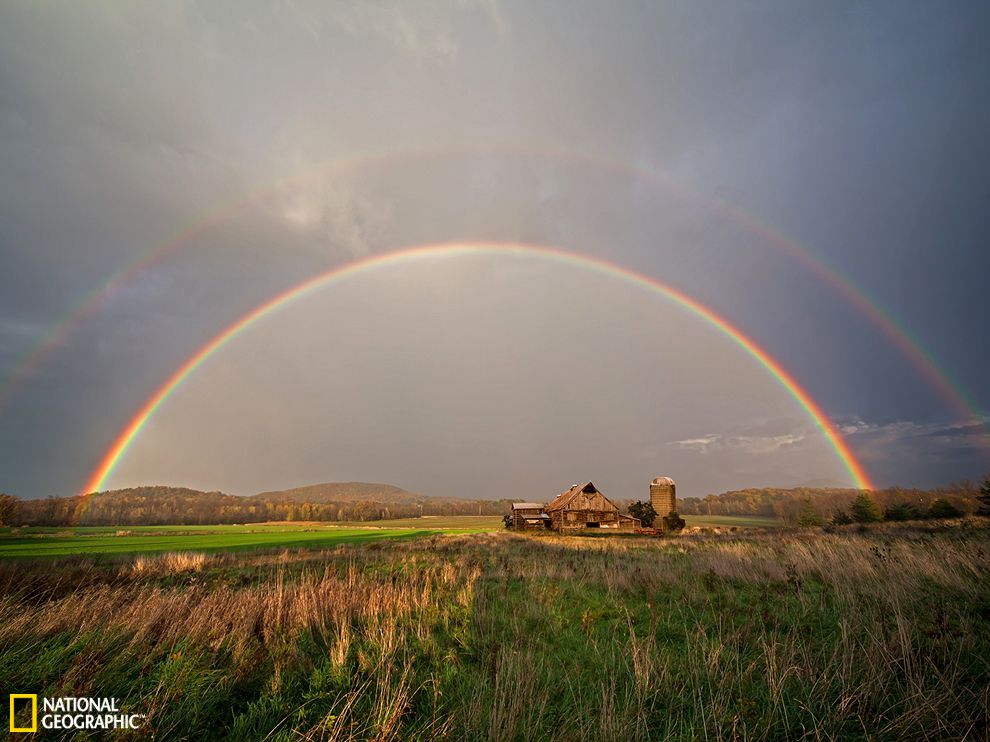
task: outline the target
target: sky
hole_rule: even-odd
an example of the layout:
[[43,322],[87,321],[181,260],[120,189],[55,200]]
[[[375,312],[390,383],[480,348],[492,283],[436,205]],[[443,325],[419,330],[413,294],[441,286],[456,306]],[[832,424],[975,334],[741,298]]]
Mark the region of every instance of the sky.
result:
[[[255,307],[319,272],[420,244],[525,243],[579,253],[667,283],[725,318],[781,364],[829,417],[876,485],[933,486],[990,472],[988,303],[990,192],[989,10],[985,3],[857,2],[306,2],[5,3],[0,6],[0,490],[27,498],[76,494],[143,403],[201,346]],[[782,384],[725,334],[672,299],[578,262],[562,263],[532,254],[463,253],[359,270],[258,320],[199,366],[152,415],[105,481],[107,487],[166,484],[246,494],[325,481],[382,481],[434,496],[547,498],[587,479],[618,498],[645,496],[653,476],[671,475],[683,497],[758,486],[849,485],[850,477],[820,428]]]

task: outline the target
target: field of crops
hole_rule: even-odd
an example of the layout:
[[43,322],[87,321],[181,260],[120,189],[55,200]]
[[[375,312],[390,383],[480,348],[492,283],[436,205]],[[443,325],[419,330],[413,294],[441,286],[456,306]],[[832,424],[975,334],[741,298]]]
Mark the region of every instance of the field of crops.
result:
[[239,525],[165,526],[47,528],[30,527],[0,529],[0,558],[33,557],[61,557],[74,555],[131,554],[179,551],[214,552],[280,548],[329,548],[339,544],[374,541],[383,539],[410,538],[437,533],[475,533],[502,527],[502,520],[498,517],[453,516],[341,524],[309,523],[266,523]]

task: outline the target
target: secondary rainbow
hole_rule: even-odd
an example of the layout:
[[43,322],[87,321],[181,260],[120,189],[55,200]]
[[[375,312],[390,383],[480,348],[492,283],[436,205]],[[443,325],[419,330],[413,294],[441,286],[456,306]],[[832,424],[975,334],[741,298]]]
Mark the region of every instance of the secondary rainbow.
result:
[[74,329],[90,318],[125,285],[258,199],[280,187],[330,173],[337,174],[400,163],[455,157],[495,155],[543,159],[582,164],[642,180],[710,210],[794,258],[857,310],[912,362],[915,368],[964,419],[985,425],[985,417],[962,387],[950,377],[921,342],[845,277],[818,259],[812,252],[737,206],[694,190],[658,172],[593,156],[551,149],[446,147],[439,149],[356,156],[312,167],[294,175],[253,189],[188,225],[184,229],[145,251],[57,320],[40,341],[15,362],[6,379],[0,379],[0,407],[18,387],[61,345]]
[[177,388],[206,360],[258,320],[332,282],[357,273],[408,261],[473,254],[522,255],[560,262],[595,270],[663,295],[711,324],[735,342],[774,376],[803,408],[821,430],[848,472],[854,485],[861,489],[873,489],[872,482],[840,433],[811,396],[783,367],[752,339],[716,312],[668,284],[598,258],[553,247],[510,243],[459,243],[411,247],[344,264],[306,280],[278,294],[255,308],[215,336],[188,359],[159,386],[120,432],[89,477],[81,495],[101,491],[116,466],[152,416]]

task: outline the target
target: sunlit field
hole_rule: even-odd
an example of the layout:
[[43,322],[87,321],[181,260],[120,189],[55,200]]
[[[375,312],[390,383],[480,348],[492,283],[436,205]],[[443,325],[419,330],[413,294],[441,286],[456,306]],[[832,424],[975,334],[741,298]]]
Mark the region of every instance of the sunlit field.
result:
[[[971,520],[952,527],[936,524],[815,532],[758,530],[673,537],[567,537],[493,532],[393,538],[391,529],[377,533],[374,542],[235,553],[174,553],[0,561],[0,674],[11,686],[56,696],[97,690],[148,716],[148,726],[159,739],[577,739],[985,738],[990,704],[990,533],[984,521]],[[255,535],[217,528],[213,538]]]
[[726,528],[779,528],[785,525],[782,521],[775,518],[758,516],[682,515],[688,528],[695,527]]
[[[112,527],[106,526],[0,528],[0,558],[65,557],[76,555],[116,555],[181,551],[213,552],[281,548],[329,548],[339,544],[425,536],[434,533],[478,533],[502,529],[502,518],[497,516],[427,516],[423,517],[363,522],[324,523],[320,522],[283,522],[236,525],[180,525]],[[771,518],[724,516],[685,516],[688,527],[719,529],[780,527],[783,523]]]
[[367,523],[263,523],[239,525],[205,525],[49,528],[29,527],[0,529],[0,558],[21,557],[52,557],[78,555],[150,553],[168,551],[191,551],[209,552],[280,548],[328,548],[339,544],[399,538],[412,538],[438,532],[455,533],[474,533],[501,527],[502,518],[487,516],[447,516],[379,521]]

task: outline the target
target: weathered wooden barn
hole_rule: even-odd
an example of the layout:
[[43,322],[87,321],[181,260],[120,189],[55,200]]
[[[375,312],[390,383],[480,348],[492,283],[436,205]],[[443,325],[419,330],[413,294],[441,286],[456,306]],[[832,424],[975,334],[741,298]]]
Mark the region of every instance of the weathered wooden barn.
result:
[[510,519],[511,527],[518,529],[541,529],[549,527],[550,518],[544,511],[543,505],[538,503],[513,503]]
[[550,527],[555,530],[570,531],[591,528],[608,528],[622,530],[634,530],[641,527],[640,521],[632,516],[621,514],[617,506],[595,487],[591,481],[583,484],[576,484],[558,496],[546,506],[545,511],[550,519]]

